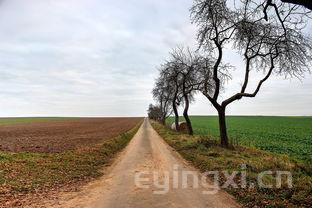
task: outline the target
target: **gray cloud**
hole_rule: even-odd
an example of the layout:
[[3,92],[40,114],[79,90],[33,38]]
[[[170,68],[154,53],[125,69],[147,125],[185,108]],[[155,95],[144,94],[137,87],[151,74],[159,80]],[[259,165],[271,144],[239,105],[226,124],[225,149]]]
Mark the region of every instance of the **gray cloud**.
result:
[[[1,116],[127,116],[144,115],[148,104],[152,102],[151,91],[157,72],[157,67],[167,56],[170,49],[178,44],[194,45],[196,29],[190,23],[188,10],[193,2],[186,0],[117,0],[113,1],[105,0],[4,0],[0,6],[0,99]],[[244,100],[234,105],[229,111],[234,114],[312,114],[306,106],[311,106],[312,102],[310,92],[312,80],[308,78],[303,83],[275,80],[270,81],[259,97],[253,100]],[[198,102],[192,108],[193,114],[215,113],[206,100],[199,96]],[[228,61],[238,66],[237,73],[241,64],[233,53],[229,52]],[[228,86],[232,90],[240,84],[240,80],[234,80]],[[288,96],[294,96],[299,101],[295,103]],[[312,31],[311,25],[306,31]],[[229,93],[223,95],[225,98]]]

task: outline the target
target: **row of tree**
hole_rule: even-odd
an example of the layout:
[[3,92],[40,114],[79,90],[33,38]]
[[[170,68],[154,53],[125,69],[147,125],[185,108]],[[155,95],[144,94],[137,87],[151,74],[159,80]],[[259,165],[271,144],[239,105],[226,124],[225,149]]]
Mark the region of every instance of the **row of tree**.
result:
[[[174,114],[176,129],[179,130],[179,121],[178,106],[184,106],[183,115],[187,124],[189,134],[194,134],[188,114],[189,106],[193,100],[196,93],[202,93],[214,107],[218,113],[221,145],[225,147],[229,146],[226,124],[226,108],[232,103],[245,97],[255,97],[269,77],[274,74],[289,77],[302,77],[310,70],[312,59],[312,41],[303,31],[312,11],[294,4],[290,4],[277,0],[256,1],[250,0],[234,0],[234,4],[230,4],[228,0],[195,0],[191,12],[192,23],[198,26],[198,46],[196,51],[192,51],[188,48],[178,47],[171,52],[169,59],[160,66],[160,73],[153,90],[153,96],[157,104],[149,108],[149,117],[158,120],[164,124],[168,116]],[[225,85],[232,75],[234,67],[224,62],[224,51],[230,48],[242,56],[244,64],[241,89],[226,99],[220,100],[220,90],[226,90]],[[259,80],[254,89],[250,90],[250,80],[252,70],[263,74],[263,78]]]

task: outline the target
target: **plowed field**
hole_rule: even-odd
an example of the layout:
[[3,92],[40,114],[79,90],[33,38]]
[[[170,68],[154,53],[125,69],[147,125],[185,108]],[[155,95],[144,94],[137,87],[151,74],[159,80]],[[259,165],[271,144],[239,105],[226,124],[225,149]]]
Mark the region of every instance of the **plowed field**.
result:
[[98,144],[105,140],[113,138],[132,128],[142,120],[142,118],[76,118],[72,119],[67,119],[51,121],[3,125],[0,126],[0,151],[21,152],[59,152],[88,147]]

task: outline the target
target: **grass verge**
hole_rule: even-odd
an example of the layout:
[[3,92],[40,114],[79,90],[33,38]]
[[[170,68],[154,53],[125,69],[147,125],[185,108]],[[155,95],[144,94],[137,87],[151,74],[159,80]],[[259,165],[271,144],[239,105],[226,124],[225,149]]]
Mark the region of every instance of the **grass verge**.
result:
[[[137,126],[125,133],[115,138],[106,141],[102,144],[96,147],[72,151],[68,151],[60,153],[14,153],[0,152],[0,205],[8,203],[13,198],[34,192],[43,192],[47,190],[55,189],[79,182],[85,182],[93,178],[96,178],[103,175],[102,169],[104,165],[108,164],[113,156],[127,145],[137,131],[140,125]],[[12,206],[20,206],[18,203]]]
[[[312,166],[304,163],[299,163],[293,160],[288,157],[264,151],[249,147],[238,146],[233,149],[222,149],[216,141],[205,136],[191,136],[177,133],[155,122],[151,122],[153,127],[169,145],[176,149],[183,157],[189,161],[196,167],[203,172],[208,171],[227,171],[231,172],[241,170],[241,164],[247,164],[247,188],[238,188],[230,187],[224,189],[231,194],[245,207],[265,207],[269,208],[278,207],[312,207]],[[252,184],[257,184],[257,177],[259,173],[270,170],[275,171],[291,171],[293,180],[293,188],[286,187],[286,180],[282,180],[282,187],[269,189],[249,186]],[[263,178],[264,184],[275,184],[275,175],[267,175]],[[241,171],[235,178],[235,182],[241,187],[240,180]],[[225,183],[226,179],[223,174],[219,181],[221,185]]]

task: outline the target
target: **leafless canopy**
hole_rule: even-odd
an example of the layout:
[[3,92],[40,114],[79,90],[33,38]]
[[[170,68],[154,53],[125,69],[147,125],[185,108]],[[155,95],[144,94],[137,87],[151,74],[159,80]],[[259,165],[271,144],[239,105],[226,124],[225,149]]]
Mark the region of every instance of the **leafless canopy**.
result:
[[303,6],[311,10],[312,10],[312,1],[310,0],[281,0],[282,2],[287,3],[299,5]]
[[[197,25],[199,29],[198,34],[199,45],[209,56],[208,60],[213,60],[213,63],[206,67],[206,73],[212,73],[210,82],[214,85],[212,92],[203,90],[203,94],[208,98],[219,113],[221,132],[221,140],[224,140],[222,144],[227,146],[227,139],[225,121],[225,109],[230,103],[243,97],[255,97],[258,93],[265,81],[273,74],[288,76],[301,77],[310,70],[312,59],[312,42],[310,38],[304,35],[303,30],[310,12],[299,6],[276,1],[262,2],[250,0],[237,0],[234,5],[229,6],[227,0],[195,0],[194,5],[191,10],[193,23]],[[245,64],[243,82],[240,91],[228,98],[220,102],[218,99],[220,94],[224,78],[231,76],[229,69],[222,64],[224,49],[230,46],[243,56]],[[247,92],[251,70],[261,71],[264,75],[253,91]]]
[[152,92],[153,96],[156,101],[159,108],[161,112],[160,118],[159,120],[164,124],[165,124],[166,118],[170,116],[171,112],[170,103],[171,105],[172,93],[171,89],[168,84],[163,77],[159,77],[156,81],[156,83],[154,88]]
[[[263,82],[273,73],[288,76],[302,77],[309,69],[312,58],[311,54],[312,48],[311,39],[303,34],[302,30],[305,24],[304,17],[306,14],[297,6],[292,6],[281,4],[277,5],[283,16],[275,17],[270,17],[268,22],[263,16],[263,8],[265,5],[259,5],[250,0],[244,0],[240,1],[240,7],[232,10],[228,8],[226,0],[196,0],[192,10],[192,19],[199,27],[198,37],[201,47],[205,49],[212,56],[209,60],[216,60],[211,66],[213,74],[212,76],[215,83],[215,91],[210,95],[205,93],[214,104],[216,105],[222,83],[220,79],[225,70],[221,71],[222,67],[223,50],[229,43],[243,56],[245,61],[245,78],[240,92],[234,98],[239,99],[244,96],[249,97],[254,97],[258,92]],[[265,75],[254,92],[250,93],[246,93],[249,79],[250,70],[262,70]],[[222,104],[224,107],[231,102],[234,97]]]
[[[197,53],[193,52],[189,49],[183,49],[183,47],[177,47],[170,53],[170,57],[161,67],[160,71],[160,75],[156,84],[154,91],[155,98],[159,97],[164,91],[170,92],[169,102],[175,116],[175,121],[176,129],[178,130],[179,123],[178,106],[183,103],[184,107],[183,115],[186,121],[188,128],[189,134],[193,134],[193,132],[190,120],[188,116],[189,105],[193,101],[194,95],[200,88],[201,84],[202,86],[201,80],[198,75],[197,70],[203,62],[203,58]],[[164,88],[156,87],[161,83],[167,87]],[[157,89],[161,89],[161,92]]]

